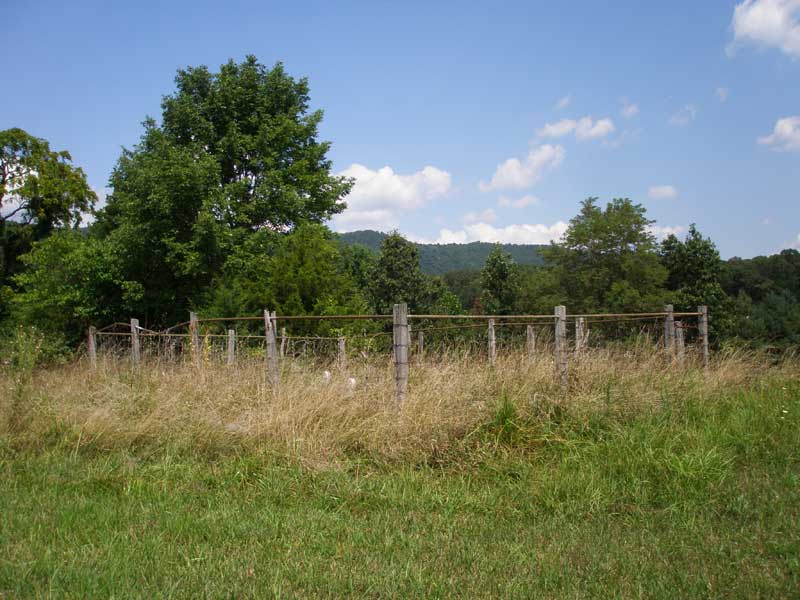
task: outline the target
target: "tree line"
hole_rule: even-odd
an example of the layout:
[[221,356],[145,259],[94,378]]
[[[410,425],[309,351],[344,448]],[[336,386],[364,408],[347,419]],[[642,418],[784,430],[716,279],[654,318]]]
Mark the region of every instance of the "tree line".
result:
[[110,193],[102,207],[67,151],[52,151],[47,142],[20,129],[0,131],[0,332],[9,336],[21,326],[38,328],[66,348],[77,346],[89,324],[102,325],[136,316],[145,327],[159,329],[185,320],[189,309],[208,317],[258,314],[265,306],[284,314],[389,313],[394,302],[407,302],[412,313],[479,312],[497,314],[551,312],[554,305],[565,304],[574,312],[630,312],[655,310],[670,302],[679,310],[694,310],[698,304],[710,305],[714,337],[784,345],[800,343],[800,253],[789,249],[773,257],[722,262],[714,244],[693,226],[683,240],[672,235],[658,244],[644,208],[628,199],[614,199],[604,206],[595,198],[585,199],[561,241],[540,250],[545,265],[519,265],[499,245],[493,248],[480,271],[457,271],[434,277],[421,271],[419,249],[396,232],[384,238],[377,253],[358,245],[341,244],[325,222],[343,210],[354,181],[332,174],[328,142],[318,139],[322,112],[310,109],[308,80],[291,78],[280,63],[269,69],[250,56],[240,63],[230,61],[214,72],[203,66],[178,70],[174,91],[162,99],[160,122],[147,117],[139,143],[122,152],[109,178]]

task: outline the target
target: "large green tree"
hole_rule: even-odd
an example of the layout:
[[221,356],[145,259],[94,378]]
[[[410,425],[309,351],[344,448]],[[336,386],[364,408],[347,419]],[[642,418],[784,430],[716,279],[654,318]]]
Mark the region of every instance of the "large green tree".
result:
[[661,259],[668,272],[667,287],[674,292],[673,301],[677,310],[694,311],[698,305],[708,305],[711,316],[710,326],[712,333],[717,335],[729,329],[732,324],[731,317],[732,303],[721,286],[722,262],[715,244],[708,238],[704,238],[693,223],[686,237],[681,241],[674,235],[670,235],[664,239],[661,245]]
[[480,278],[481,290],[480,299],[482,311],[487,314],[512,314],[518,300],[520,289],[520,279],[518,270],[510,255],[504,252],[500,245],[496,244],[489,254],[482,270]]
[[250,55],[242,63],[228,62],[215,73],[203,66],[178,71],[175,92],[163,99],[161,124],[148,119],[139,145],[124,151],[112,175],[107,207],[100,213],[97,231],[122,254],[124,278],[141,283],[143,294],[138,309],[140,316],[155,325],[183,319],[188,306],[200,305],[235,248],[264,246],[247,242],[256,233],[261,238],[278,238],[305,222],[320,223],[345,208],[341,200],[350,190],[352,181],[332,175],[327,153],[330,144],[317,139],[322,112],[309,110],[309,89],[306,79],[294,80],[279,63],[269,70]]
[[570,221],[569,226],[560,242],[542,250],[542,254],[551,266],[555,291],[548,295],[553,298],[560,296],[571,311],[594,312],[608,310],[622,312],[658,309],[666,299],[665,283],[668,270],[660,263],[657,241],[649,229],[653,222],[646,217],[644,207],[627,199],[614,199],[603,208],[597,205],[597,198],[589,198],[582,203],[580,213]]
[[81,223],[81,213],[91,210],[97,196],[91,189],[81,168],[73,166],[69,151],[51,151],[48,141],[36,137],[19,128],[0,131],[0,287],[9,284],[11,279],[20,269],[19,257],[28,251],[34,241],[43,239],[56,228],[76,226]]
[[393,232],[381,241],[380,251],[373,270],[369,291],[373,306],[381,314],[390,314],[395,303],[407,303],[411,312],[419,312],[426,304],[426,290],[427,280],[420,267],[419,251],[416,245],[402,237],[399,233]]

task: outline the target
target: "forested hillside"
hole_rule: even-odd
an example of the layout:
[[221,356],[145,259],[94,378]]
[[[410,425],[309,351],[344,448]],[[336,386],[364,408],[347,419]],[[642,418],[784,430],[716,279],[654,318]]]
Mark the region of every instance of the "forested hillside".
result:
[[[464,244],[416,244],[420,255],[420,265],[423,272],[433,275],[442,275],[446,273],[468,269],[478,270],[482,268],[495,244],[487,242],[473,242]],[[521,265],[540,265],[544,263],[539,250],[546,247],[541,245],[511,244],[501,244],[502,251],[509,254],[515,263]],[[379,251],[382,240],[386,238],[388,234],[371,230],[362,230],[339,234],[340,240],[347,245],[360,244],[375,252]]]

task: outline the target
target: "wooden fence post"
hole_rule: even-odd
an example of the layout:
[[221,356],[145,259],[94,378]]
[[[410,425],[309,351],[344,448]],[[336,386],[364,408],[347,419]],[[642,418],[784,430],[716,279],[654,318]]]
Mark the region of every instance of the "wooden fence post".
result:
[[195,366],[198,370],[201,366],[201,358],[199,334],[199,328],[198,317],[195,312],[190,312],[190,322],[189,327],[192,358]]
[[702,351],[703,367],[707,370],[709,366],[709,352],[708,309],[706,305],[698,306],[699,317],[699,321],[698,325]]
[[139,327],[139,323],[138,319],[133,318],[130,320],[131,340],[131,355],[133,364],[137,366],[140,362],[140,350]]
[[673,305],[669,304],[664,307],[666,314],[664,322],[664,344],[668,357],[674,353],[675,335],[675,326],[673,310]]
[[281,331],[280,353],[280,357],[282,360],[285,356],[286,345],[287,339],[286,328],[282,326]]
[[683,324],[681,321],[674,321],[675,329],[675,339],[677,352],[677,356],[679,364],[683,365],[685,361],[685,338]]
[[536,344],[535,335],[535,331],[533,325],[527,325],[526,330],[526,344],[527,354],[529,358],[533,358],[535,351],[535,342]]
[[87,347],[90,366],[92,370],[96,370],[97,365],[96,338],[96,329],[93,325],[88,328],[87,343]]
[[562,305],[555,307],[555,358],[556,378],[563,391],[567,386],[567,344],[566,307]]
[[587,337],[586,325],[584,317],[577,317],[575,323],[575,354],[581,354],[585,348]]
[[420,330],[417,334],[417,351],[420,357],[421,358],[424,352],[424,332]]
[[393,308],[393,337],[396,385],[396,406],[399,410],[403,405],[406,398],[409,371],[408,358],[408,345],[409,341],[408,330],[408,318],[407,303],[395,304]]
[[344,337],[338,337],[338,364],[340,369],[344,370],[347,366],[346,342]]
[[495,319],[488,319],[488,351],[489,361],[491,365],[494,365],[496,360],[496,346],[495,323]]
[[277,391],[279,380],[279,360],[276,336],[276,314],[266,309],[264,311],[266,346],[266,355],[267,379],[274,391]]
[[227,332],[227,365],[232,367],[235,363],[236,331],[230,328]]

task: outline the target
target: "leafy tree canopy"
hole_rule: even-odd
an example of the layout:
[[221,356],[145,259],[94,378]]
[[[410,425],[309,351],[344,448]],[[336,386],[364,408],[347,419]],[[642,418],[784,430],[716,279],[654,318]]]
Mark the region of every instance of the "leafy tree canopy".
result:
[[[321,111],[310,112],[308,82],[291,78],[280,63],[269,70],[250,55],[241,63],[228,62],[215,74],[203,66],[178,71],[175,92],[162,100],[162,125],[148,118],[140,144],[123,152],[111,177],[112,193],[95,229],[124,257],[123,271],[126,278],[140,283],[144,290],[138,313],[155,325],[182,319],[188,306],[199,305],[235,248],[240,259],[241,247],[259,249],[268,238],[279,236],[306,222],[319,223],[344,209],[341,199],[350,191],[352,181],[330,174],[329,143],[317,140]],[[246,238],[258,234],[252,244]]]
[[510,255],[504,252],[498,243],[491,251],[481,272],[481,292],[480,299],[483,311],[487,314],[513,314],[520,290],[519,273]]
[[626,312],[658,308],[666,298],[664,286],[668,274],[666,268],[660,264],[656,241],[649,228],[653,221],[646,218],[644,207],[627,199],[615,199],[603,209],[597,205],[597,198],[589,198],[582,203],[580,213],[571,220],[561,242],[541,251],[552,267],[557,292],[552,297],[561,296],[569,305],[569,310],[587,312],[607,310]]

